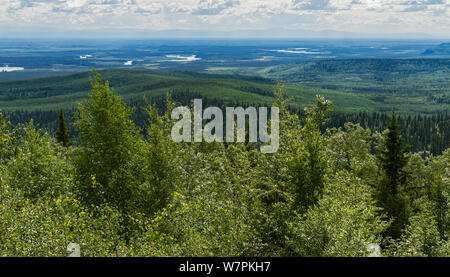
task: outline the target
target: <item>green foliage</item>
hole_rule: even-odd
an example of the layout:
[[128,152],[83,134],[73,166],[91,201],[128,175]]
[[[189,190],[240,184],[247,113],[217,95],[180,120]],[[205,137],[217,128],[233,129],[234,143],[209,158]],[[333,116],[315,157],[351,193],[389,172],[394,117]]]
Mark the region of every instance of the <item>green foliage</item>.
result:
[[[11,189],[3,195],[0,207],[0,256],[23,256],[27,257],[44,256],[65,256],[69,254],[66,250],[69,243],[76,243],[80,245],[81,256],[124,256],[147,255],[170,255],[161,248],[162,241],[166,244],[171,240],[159,235],[146,226],[154,225],[150,219],[143,219],[130,217],[130,220],[142,229],[146,236],[139,241],[134,241],[132,249],[121,237],[123,214],[107,206],[97,207],[93,210],[88,210],[78,201],[68,196],[57,198],[45,198],[35,204],[24,198],[16,191]],[[145,253],[139,252],[140,248],[145,248]]]
[[388,128],[385,133],[381,152],[379,156],[380,164],[380,168],[382,172],[381,179],[377,187],[377,197],[378,203],[384,210],[388,217],[394,219],[385,234],[394,238],[398,238],[401,234],[402,230],[408,222],[409,212],[409,200],[407,196],[404,192],[407,180],[407,173],[404,169],[408,162],[408,155],[407,157],[408,147],[403,146],[403,140],[400,134],[399,127],[394,110],[392,110],[392,115]]
[[[206,106],[268,106],[274,101],[272,91],[273,79],[277,79],[279,70],[286,83],[284,93],[291,98],[289,109],[303,118],[303,108],[314,103],[318,88],[322,88],[321,94],[333,101],[335,111],[326,127],[342,127],[347,122],[359,123],[362,127],[377,131],[384,130],[388,111],[393,105],[400,113],[399,121],[404,128],[402,135],[415,152],[426,151],[439,156],[447,147],[450,140],[449,119],[450,103],[444,103],[448,80],[437,80],[433,85],[429,85],[430,78],[414,75],[413,79],[408,76],[415,73],[438,74],[434,68],[440,68],[439,76],[448,69],[448,60],[390,60],[350,60],[307,62],[302,64],[286,65],[274,68],[270,67],[262,74],[272,79],[245,76],[206,74],[190,72],[159,72],[135,70],[101,70],[102,76],[111,81],[110,85],[123,99],[126,103],[137,108],[132,117],[135,123],[142,128],[146,128],[146,113],[138,108],[147,104],[141,99],[146,96],[151,103],[156,103],[162,110],[167,90],[171,92],[173,99],[183,105],[188,105],[193,98],[202,98]],[[61,107],[66,111],[67,127],[73,136],[71,140],[76,141],[76,130],[72,129],[72,118],[68,116],[75,110],[76,104],[88,96],[90,87],[88,76],[89,71],[75,74],[11,82],[0,82],[0,108],[11,117],[11,124],[26,123],[32,118],[43,128],[51,132],[58,130],[58,114]],[[394,79],[399,78],[396,69],[403,72],[399,82],[378,82],[372,89],[361,83],[360,78],[367,78],[370,87],[377,72],[368,71],[367,75],[360,75],[368,68],[393,71]],[[285,67],[293,67],[293,72],[283,73]],[[299,75],[295,68],[305,66]],[[388,65],[400,63],[400,69]],[[330,84],[324,84],[325,79],[331,78]],[[253,67],[247,74],[256,74]],[[420,91],[416,90],[421,86],[425,86]],[[308,67],[316,63],[321,65]],[[336,72],[344,72],[342,76]],[[305,78],[304,73],[311,76]],[[329,66],[333,71],[328,72]]]
[[[280,109],[280,130],[279,151],[269,154],[260,154],[259,143],[174,143],[169,135],[174,122],[168,117],[175,104],[167,94],[164,108],[155,103],[145,106],[146,127],[141,131],[131,120],[132,112],[94,70],[91,95],[80,106],[76,117],[79,145],[64,147],[44,131],[31,123],[14,127],[0,114],[0,256],[66,256],[69,243],[79,243],[82,256],[368,256],[368,244],[377,243],[383,245],[382,256],[449,256],[449,149],[440,156],[408,155],[403,147],[394,116],[388,131],[383,134],[373,132],[356,124],[346,123],[343,129],[325,129],[330,102],[318,96],[316,104],[307,109],[303,122],[292,111],[281,84],[275,88],[274,105]],[[382,151],[378,160],[372,151],[377,140]],[[393,225],[399,237],[393,239],[385,236],[391,234]],[[408,206],[407,213],[400,213]]]
[[376,159],[372,152],[372,144],[374,139],[370,130],[362,128],[361,126],[349,122],[345,124],[344,129],[333,129],[329,130],[329,138],[327,156],[330,162],[330,166],[337,171],[346,170],[356,175],[370,185],[374,185],[377,178],[377,170]]
[[325,183],[325,177],[327,166],[327,159],[325,153],[326,142],[319,129],[324,125],[331,102],[318,95],[316,99],[317,105],[307,109],[305,123],[300,133],[300,141],[295,147],[295,155],[291,166],[292,176],[291,186],[295,194],[294,206],[301,212],[305,212],[309,206],[314,205],[319,198],[323,190]]
[[80,146],[75,156],[77,195],[84,203],[96,205],[103,204],[109,204],[122,211],[131,211],[134,200],[133,196],[139,185],[135,171],[136,163],[135,156],[138,152],[141,141],[138,129],[130,119],[132,109],[126,107],[119,96],[117,96],[110,90],[108,82],[103,83],[99,74],[94,69],[94,76],[92,80],[92,91],[89,97],[83,104],[79,104],[76,125],[79,131]]
[[11,125],[8,119],[5,119],[0,109],[0,163],[1,163],[6,159],[10,157],[11,153],[12,142],[11,133]]
[[68,158],[69,153],[57,147],[50,135],[37,129],[31,120],[29,124],[19,127],[16,134],[20,137],[17,138],[18,145],[13,156],[7,162],[8,171],[4,176],[7,183],[13,188],[19,189],[29,199],[36,200],[49,195],[58,195],[67,189],[72,177],[72,171]]
[[58,129],[55,135],[56,138],[58,142],[62,144],[65,147],[71,146],[72,144],[69,139],[70,136],[68,131],[66,127],[66,123],[65,121],[63,109],[61,109],[58,118],[59,123],[58,124]]
[[436,221],[432,213],[432,207],[430,207],[429,203],[424,203],[420,212],[410,218],[410,223],[406,228],[400,239],[391,243],[390,254],[396,256],[430,256],[434,257],[441,256],[450,256],[450,246],[447,240],[441,240]]
[[377,243],[380,239],[380,234],[386,226],[386,223],[382,220],[378,214],[378,210],[372,197],[372,192],[369,186],[363,183],[362,180],[345,171],[342,171],[337,173],[326,187],[322,196],[316,205],[312,206],[304,215],[298,214],[295,218],[295,220],[289,223],[290,227],[291,237],[288,243],[291,255],[308,256],[363,256],[367,255],[367,246],[371,243]]
[[164,222],[161,230],[172,235],[175,239],[178,255],[183,256],[239,256],[243,254],[249,243],[252,236],[244,218],[245,212],[239,214],[237,209],[233,205],[233,201],[206,199],[202,197],[196,198],[190,198],[177,193],[173,205],[169,205],[167,210],[162,213],[161,218]]
[[159,115],[159,109],[154,105],[149,105],[145,109],[149,117],[149,125],[147,132],[146,141],[140,142],[140,150],[137,157],[138,177],[141,177],[140,181],[138,197],[142,198],[137,203],[139,210],[152,212],[157,211],[165,207],[169,203],[177,183],[176,175],[179,173],[177,156],[179,152],[178,146],[169,137],[172,123],[169,117],[169,113],[173,108],[173,104],[168,93],[167,98],[167,107],[166,112],[163,116]]
[[450,149],[447,149],[442,155],[432,160],[429,166],[431,183],[428,192],[429,199],[431,200],[431,209],[432,213],[435,217],[437,228],[440,234],[440,238],[447,240],[450,236],[450,206],[449,208],[450,199]]

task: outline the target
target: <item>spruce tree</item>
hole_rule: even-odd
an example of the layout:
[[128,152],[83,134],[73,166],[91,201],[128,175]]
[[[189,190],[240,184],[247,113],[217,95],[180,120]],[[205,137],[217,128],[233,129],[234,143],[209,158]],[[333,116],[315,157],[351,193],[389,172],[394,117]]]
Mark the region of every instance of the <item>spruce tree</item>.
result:
[[404,141],[401,135],[395,112],[396,111],[392,110],[392,116],[384,136],[384,141],[381,152],[378,156],[382,173],[380,181],[377,188],[377,197],[378,203],[383,209],[385,213],[393,221],[386,232],[387,236],[394,238],[400,237],[402,230],[406,225],[408,221],[409,207],[407,198],[402,189],[406,187],[407,173],[404,168],[408,161],[409,146],[404,146]]
[[292,173],[292,183],[295,193],[294,207],[302,213],[307,211],[308,207],[314,205],[319,199],[325,185],[325,176],[328,165],[325,151],[326,141],[320,130],[327,121],[327,116],[330,111],[331,102],[323,97],[317,94],[316,99],[316,105],[305,109],[306,117],[304,122],[304,126],[301,131],[301,141],[297,147],[297,154],[292,163],[291,167]]
[[72,145],[72,144],[69,139],[69,133],[66,127],[66,123],[65,121],[63,109],[61,109],[58,118],[59,122],[58,126],[58,130],[56,133],[56,137],[57,141],[65,147],[68,147]]
[[80,200],[86,204],[100,205],[107,204],[125,213],[135,211],[138,205],[143,206],[152,201],[149,197],[143,197],[136,201],[136,195],[145,190],[140,187],[142,178],[138,170],[143,163],[138,161],[140,153],[139,149],[143,148],[139,130],[131,119],[133,109],[124,104],[122,98],[116,95],[110,87],[108,81],[103,82],[99,73],[93,69],[93,76],[91,83],[92,88],[89,99],[78,105],[78,109],[75,113],[75,125],[78,129],[80,143],[75,160],[75,166],[77,174],[77,186],[76,191]]

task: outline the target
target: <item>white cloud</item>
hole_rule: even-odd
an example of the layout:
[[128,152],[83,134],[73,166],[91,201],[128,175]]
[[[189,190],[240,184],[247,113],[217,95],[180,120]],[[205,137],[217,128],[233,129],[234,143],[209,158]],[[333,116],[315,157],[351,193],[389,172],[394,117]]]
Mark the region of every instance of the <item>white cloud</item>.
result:
[[192,10],[193,14],[206,15],[213,15],[220,14],[224,12],[228,9],[231,8],[236,5],[239,5],[239,1],[233,0],[199,0],[196,5],[196,7]]
[[169,29],[197,29],[220,30],[272,28],[330,29],[345,31],[370,32],[432,32],[438,35],[450,34],[450,0],[277,0],[131,0],[0,0],[0,28],[13,25],[31,27],[35,25],[41,28],[58,26],[70,29],[111,28],[115,25],[124,28],[150,29],[154,30]]

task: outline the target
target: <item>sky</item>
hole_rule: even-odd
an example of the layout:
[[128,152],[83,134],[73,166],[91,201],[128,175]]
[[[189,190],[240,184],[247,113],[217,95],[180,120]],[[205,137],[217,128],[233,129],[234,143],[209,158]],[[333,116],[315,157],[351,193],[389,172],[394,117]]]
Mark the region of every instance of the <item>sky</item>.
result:
[[[411,37],[450,38],[450,0],[231,0],[70,0],[66,1],[56,0],[0,0],[0,37],[48,37],[81,36],[90,37],[109,36],[114,37],[165,36],[206,36],[233,36],[237,37],[254,36],[274,37],[279,36],[294,37],[301,36],[324,37],[330,36],[375,37],[395,37],[398,33],[407,38]],[[173,33],[167,30],[180,30]]]

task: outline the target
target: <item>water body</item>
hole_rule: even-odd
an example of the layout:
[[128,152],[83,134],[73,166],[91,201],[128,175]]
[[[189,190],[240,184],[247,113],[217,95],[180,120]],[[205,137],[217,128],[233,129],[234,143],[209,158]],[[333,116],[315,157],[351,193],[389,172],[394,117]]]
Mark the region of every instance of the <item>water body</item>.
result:
[[197,58],[197,56],[195,55],[186,56],[178,55],[166,55],[167,58],[171,58],[170,59],[165,61],[172,62],[188,62],[201,60],[201,58]]
[[[278,39],[171,39],[141,40],[111,39],[107,40],[85,39],[78,40],[72,39],[44,39],[40,40],[18,39],[0,39],[0,60],[3,65],[12,65],[2,67],[0,71],[16,71],[8,80],[15,80],[65,73],[87,71],[94,67],[98,69],[117,68],[130,68],[144,70],[209,72],[216,69],[227,68],[231,70],[245,68],[255,70],[274,66],[312,61],[336,59],[383,59],[436,58],[450,58],[450,50],[446,52],[441,48],[447,45],[444,40],[374,40]],[[238,70],[232,73],[242,73]]]
[[4,67],[0,67],[0,72],[5,72],[20,71],[25,69],[22,67],[12,67],[6,66]]

